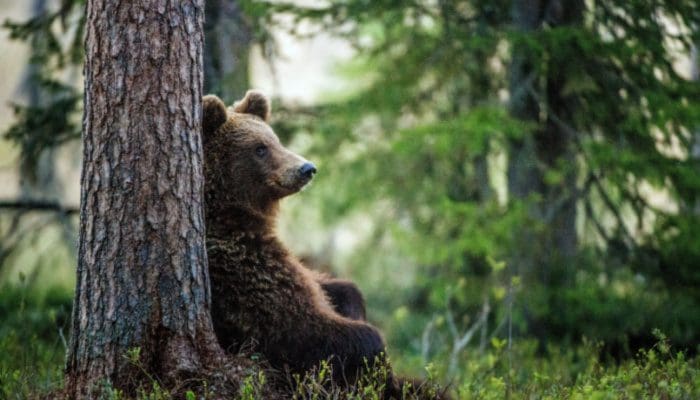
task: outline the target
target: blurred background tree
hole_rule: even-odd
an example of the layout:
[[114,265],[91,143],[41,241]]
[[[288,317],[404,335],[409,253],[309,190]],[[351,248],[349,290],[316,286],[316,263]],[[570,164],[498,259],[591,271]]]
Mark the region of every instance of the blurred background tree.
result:
[[[63,144],[80,137],[79,112],[81,93],[74,86],[82,59],[82,23],[79,14],[82,2],[66,2],[51,8],[46,0],[32,0],[31,5],[31,18],[25,22],[5,21],[3,25],[9,32],[10,39],[24,41],[29,44],[30,51],[20,91],[25,95],[24,101],[12,100],[9,104],[15,116],[15,121],[4,133],[4,137],[19,147],[18,173],[20,192],[17,199],[9,199],[0,204],[5,211],[0,226],[0,276],[5,280],[19,268],[11,268],[12,264],[29,262],[20,250],[35,246],[38,240],[47,241],[54,262],[36,256],[30,262],[33,266],[25,269],[32,272],[27,278],[31,283],[36,280],[44,264],[52,265],[75,257],[75,226],[70,216],[76,209],[60,204],[64,193],[57,166],[57,149]],[[31,210],[44,210],[49,212],[36,213]]]
[[[275,44],[275,32],[289,32],[301,40],[329,33],[353,47],[353,58],[337,66],[340,90],[329,92],[312,104],[279,103],[273,114],[278,135],[321,167],[313,187],[288,202],[282,228],[292,245],[308,254],[310,260],[358,282],[368,297],[369,317],[384,329],[398,367],[416,372],[427,362],[450,374],[468,373],[468,362],[501,345],[501,340],[535,338],[540,356],[581,343],[584,337],[605,342],[605,353],[621,359],[654,342],[653,328],[659,328],[678,346],[696,353],[700,337],[700,284],[699,169],[700,84],[691,76],[693,45],[699,42],[700,4],[692,1],[483,0],[274,2],[208,0],[206,14],[205,89],[233,102],[253,82],[249,55],[257,45],[268,62],[280,61],[285,51]],[[39,84],[41,101],[15,106],[16,122],[5,134],[22,148],[22,161],[40,177],[41,154],[78,136],[80,96],[63,70],[81,62],[82,0],[64,0],[25,23],[5,22],[13,38],[32,43],[31,81]],[[2,249],[18,247],[9,236],[1,241]],[[60,195],[50,204],[61,211]],[[277,76],[279,80],[296,80],[295,76]],[[310,231],[300,238],[298,226]]]
[[[6,20],[3,24],[11,40],[26,42],[30,49],[24,80],[20,89],[23,99],[8,102],[16,118],[3,134],[4,138],[15,144],[20,150],[18,173],[21,191],[19,198],[0,201],[0,210],[5,210],[7,228],[0,231],[0,275],[12,275],[17,270],[8,266],[22,259],[22,250],[40,238],[45,239],[47,235],[60,235],[67,258],[74,264],[77,233],[74,220],[69,216],[77,213],[77,205],[65,204],[63,186],[56,162],[56,151],[65,144],[76,143],[80,137],[80,119],[82,111],[82,90],[79,78],[83,60],[84,0],[32,0],[31,5],[31,17],[25,21]],[[253,44],[261,45],[268,56],[272,57],[273,49],[270,34],[257,19],[261,16],[261,9],[246,1],[228,1],[206,0],[206,7],[212,17],[207,19],[205,30],[207,38],[205,56],[205,93],[219,93],[230,102],[243,95],[249,86],[249,54]],[[46,262],[38,257],[31,269],[30,281],[35,281]],[[2,269],[4,258],[9,260]],[[52,246],[48,252],[57,251]]]
[[[356,261],[370,272],[383,269],[415,275],[399,296],[385,285],[402,285],[394,276],[380,280],[368,304],[392,304],[395,312],[390,338],[395,346],[429,354],[425,347],[434,340],[436,349],[455,347],[457,334],[479,324],[482,350],[490,337],[535,336],[544,352],[548,343],[577,343],[585,336],[602,340],[616,357],[630,355],[640,346],[653,344],[652,330],[657,326],[681,346],[693,348],[698,342],[698,256],[696,199],[700,188],[698,159],[691,155],[699,120],[698,83],[690,80],[688,59],[700,19],[700,8],[696,2],[470,1],[405,2],[349,0],[302,6],[295,3],[275,4],[271,12],[293,14],[290,31],[309,22],[322,31],[331,31],[354,44],[357,56],[342,72],[354,83],[350,94],[313,108],[314,119],[295,113],[281,121],[282,129],[314,131],[313,152],[324,160],[316,204],[330,226],[360,215],[372,224],[365,251]],[[487,322],[480,323],[483,310],[490,310]]]

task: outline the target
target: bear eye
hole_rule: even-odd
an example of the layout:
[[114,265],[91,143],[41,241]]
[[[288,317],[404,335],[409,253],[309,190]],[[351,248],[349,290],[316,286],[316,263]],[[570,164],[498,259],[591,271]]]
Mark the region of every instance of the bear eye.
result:
[[259,145],[261,146],[256,147],[255,152],[258,157],[264,157],[267,153],[268,148],[264,145]]

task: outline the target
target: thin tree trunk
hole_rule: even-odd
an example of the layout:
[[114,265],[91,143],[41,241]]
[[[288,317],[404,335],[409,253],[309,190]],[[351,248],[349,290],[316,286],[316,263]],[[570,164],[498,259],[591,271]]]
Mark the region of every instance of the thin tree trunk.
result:
[[[19,169],[20,198],[25,199],[40,199],[50,201],[56,201],[59,196],[59,187],[56,181],[55,168],[55,148],[48,148],[42,152],[34,166],[26,159],[21,157]],[[28,106],[37,107],[47,100],[43,97],[47,94],[42,92],[38,81],[40,66],[31,61],[27,66],[24,88],[27,94]],[[37,17],[46,11],[47,0],[33,0],[31,8],[32,17]],[[32,138],[25,138],[22,147],[31,146]],[[33,48],[31,52],[35,53],[37,49]]]
[[249,55],[252,38],[251,28],[237,0],[206,0],[206,16],[204,26],[205,41],[204,64],[204,92],[216,94],[228,103],[243,97],[250,85],[249,78]]
[[[534,224],[527,223],[516,232],[516,248],[510,261],[512,270],[523,278],[524,284],[533,288],[538,285],[556,285],[566,283],[553,281],[553,276],[570,280],[573,271],[553,275],[553,268],[567,268],[576,252],[578,245],[576,227],[577,211],[576,182],[578,169],[573,146],[575,140],[561,124],[569,123],[575,107],[573,96],[566,96],[563,91],[567,76],[567,67],[558,60],[550,60],[546,68],[541,64],[546,62],[525,46],[514,48],[510,72],[510,112],[513,117],[533,125],[534,131],[510,142],[510,155],[508,167],[508,187],[510,200],[525,201]],[[584,7],[583,1],[575,0],[564,3],[560,0],[515,0],[513,4],[513,23],[519,33],[526,35],[540,29],[545,21],[551,26],[576,24],[580,22]],[[539,315],[533,315],[526,300],[522,305],[529,332],[539,338],[543,349],[548,336],[546,327],[539,322]],[[545,182],[545,171],[560,170],[562,179],[556,182]]]
[[[565,94],[565,86],[570,77],[570,69],[569,64],[560,60],[550,60],[546,78],[546,121],[542,134],[537,137],[538,159],[547,169],[560,171],[562,176],[559,182],[551,182],[544,187],[544,200],[541,204],[542,215],[546,216],[547,231],[544,243],[549,264],[567,265],[576,252],[578,243],[576,227],[577,211],[577,174],[578,170],[573,133],[562,126],[563,123],[573,127],[572,117],[576,108],[576,94]],[[581,23],[583,15],[584,5],[583,0],[571,0],[564,3],[562,0],[550,0],[545,11],[545,17],[551,26],[573,26]],[[549,280],[549,276],[543,276],[545,283]]]
[[[20,200],[24,202],[37,202],[60,203],[64,194],[61,182],[61,177],[56,174],[56,147],[50,146],[41,151],[38,159],[31,161],[23,157],[20,159],[19,172]],[[51,102],[50,93],[43,91],[39,83],[41,67],[34,62],[30,62],[27,67],[25,89],[30,107],[39,107]],[[76,255],[76,236],[77,230],[71,217],[64,213],[58,213],[57,218],[60,225],[62,238],[72,260]],[[32,0],[32,17],[38,17],[47,11],[47,0]],[[25,137],[22,147],[36,146],[31,137]],[[37,52],[36,48],[32,47],[32,53]]]
[[[576,216],[576,188],[577,168],[574,147],[574,139],[568,131],[561,126],[562,122],[570,124],[575,107],[574,97],[565,95],[563,91],[567,78],[567,67],[556,60],[551,61],[543,78],[535,66],[543,61],[538,59],[526,48],[516,48],[513,52],[513,60],[511,66],[511,94],[510,113],[514,117],[533,124],[536,130],[522,139],[512,141],[508,169],[508,180],[509,196],[513,199],[528,201],[534,194],[540,200],[530,208],[530,216],[545,226],[540,235],[528,227],[522,231],[521,252],[517,257],[518,271],[527,279],[534,279],[544,283],[549,283],[549,267],[556,263],[564,263],[575,255],[577,247]],[[514,1],[513,16],[516,29],[524,34],[540,29],[545,19],[550,26],[574,25],[581,22],[584,6],[581,0],[570,1],[565,4],[559,0],[544,2],[536,0]],[[545,182],[544,173],[548,170],[562,171],[560,182]],[[539,87],[543,82],[545,89]]]
[[[539,125],[540,108],[536,100],[530,93],[531,88],[535,86],[536,76],[535,65],[536,61],[527,47],[514,47],[509,73],[510,77],[510,95],[509,112],[513,117],[534,125]],[[511,139],[507,173],[509,199],[526,201],[531,194],[542,192],[542,181],[538,163],[534,134],[528,134],[519,139]],[[533,230],[527,227],[522,227],[519,232],[522,240],[517,240],[518,246],[510,263],[513,270],[527,279],[533,274],[534,261],[532,252],[537,245]],[[514,27],[519,32],[525,34],[535,31],[541,25],[541,2],[537,0],[514,0],[512,14]],[[532,219],[540,219],[537,207],[533,205],[529,208]]]
[[[692,47],[691,52],[690,79],[695,82],[700,81],[700,42],[696,42]],[[697,127],[693,133],[693,139],[691,149],[691,157],[695,159],[700,159],[700,127]],[[700,214],[700,199],[695,199],[694,205],[691,205],[695,214]]]
[[[81,188],[80,241],[72,331],[66,370],[66,394],[72,398],[90,398],[103,379],[129,391],[140,379],[139,370],[165,381],[188,376],[224,356],[214,337],[209,310],[210,297],[204,237],[205,232],[202,205],[202,150],[200,138],[202,70],[202,30],[203,0],[128,2],[89,0],[87,6],[87,23],[83,136],[84,155]],[[128,361],[124,354],[135,348],[141,349],[137,367]]]

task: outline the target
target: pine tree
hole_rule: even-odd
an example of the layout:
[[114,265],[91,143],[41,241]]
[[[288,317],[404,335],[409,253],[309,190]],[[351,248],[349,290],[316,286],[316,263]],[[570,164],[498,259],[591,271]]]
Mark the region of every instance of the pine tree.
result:
[[[665,310],[674,307],[669,294],[682,295],[684,304],[698,304],[697,275],[691,265],[699,259],[693,243],[698,219],[680,206],[694,202],[700,192],[696,159],[690,158],[690,134],[699,123],[698,85],[681,76],[672,61],[690,53],[700,20],[700,6],[695,2],[470,1],[396,2],[350,0],[306,8],[285,2],[274,10],[295,14],[294,26],[306,21],[349,40],[358,50],[350,72],[355,85],[342,101],[316,107],[312,128],[322,132],[316,151],[333,166],[324,170],[336,184],[319,202],[331,222],[362,210],[375,217],[377,231],[366,254],[378,254],[387,231],[418,267],[425,291],[411,294],[413,303],[453,308],[473,317],[486,297],[500,306],[494,314],[497,327],[509,303],[508,288],[516,291],[516,325],[532,333],[576,340],[584,335],[616,341],[626,334],[633,341],[653,340],[650,329],[659,325],[682,344],[690,344],[697,318],[669,318]],[[611,282],[630,284],[635,301],[616,295]],[[519,290],[510,280],[518,274]],[[659,206],[659,196],[669,199]],[[600,275],[609,283],[601,286]]]
[[89,0],[87,10],[87,26],[85,78],[84,154],[81,190],[81,213],[78,271],[71,336],[66,371],[66,395],[72,398],[95,398],[104,380],[119,388],[131,390],[144,379],[156,377],[171,384],[179,378],[196,376],[203,369],[222,364],[224,357],[214,334],[209,312],[210,296],[205,245],[202,192],[201,100],[202,94],[203,0],[173,3],[165,0],[143,5]]

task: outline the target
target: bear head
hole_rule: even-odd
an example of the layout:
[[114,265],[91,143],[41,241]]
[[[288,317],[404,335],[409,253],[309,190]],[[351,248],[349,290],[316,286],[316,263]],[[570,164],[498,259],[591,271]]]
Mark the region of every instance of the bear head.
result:
[[273,219],[279,200],[298,191],[310,181],[316,171],[316,167],[304,158],[286,149],[268,124],[270,112],[270,103],[266,96],[256,91],[248,91],[244,98],[227,109],[222,100],[213,94],[203,97],[203,136],[205,193],[207,225],[213,227],[217,225],[227,231],[239,228],[247,229],[264,224]]

